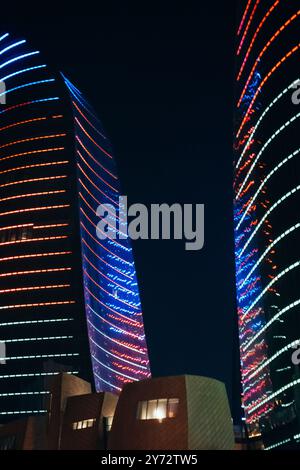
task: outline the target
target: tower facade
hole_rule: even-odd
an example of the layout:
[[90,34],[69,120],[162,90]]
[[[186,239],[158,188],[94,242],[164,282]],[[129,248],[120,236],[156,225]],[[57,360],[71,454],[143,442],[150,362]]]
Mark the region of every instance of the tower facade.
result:
[[266,448],[297,446],[300,431],[299,424],[300,412],[299,392],[300,382],[299,367],[295,360],[295,349],[300,339],[300,299],[299,295],[300,263],[299,247],[300,237],[299,205],[300,199],[300,146],[299,141],[300,111],[298,93],[300,46],[300,2],[267,1],[251,0],[241,2],[238,23],[236,57],[236,89],[234,187],[234,210],[236,277],[242,383],[243,389],[242,402],[246,421],[250,436],[262,434]]
[[0,35],[0,82],[5,84],[5,104],[0,105],[0,342],[1,348],[0,369],[0,421],[31,414],[45,413],[45,398],[49,396],[48,379],[62,371],[77,375],[94,383],[97,391],[119,392],[125,382],[138,380],[150,376],[149,364],[137,283],[131,246],[127,237],[120,242],[98,237],[97,232],[97,209],[100,204],[114,204],[116,208],[115,217],[119,217],[117,210],[120,189],[114,161],[109,142],[96,115],[78,90],[62,75],[52,71],[43,61],[40,52],[29,48],[25,40],[15,40],[8,34]]

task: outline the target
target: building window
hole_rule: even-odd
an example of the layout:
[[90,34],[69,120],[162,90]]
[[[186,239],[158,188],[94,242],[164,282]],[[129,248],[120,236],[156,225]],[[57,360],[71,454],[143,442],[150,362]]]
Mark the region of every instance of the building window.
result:
[[137,414],[137,419],[142,420],[150,420],[155,419],[160,422],[164,419],[169,418],[176,418],[179,402],[179,398],[172,398],[170,399],[160,399],[145,401],[141,401],[138,403]]
[[88,419],[72,423],[72,429],[75,430],[79,430],[93,427],[96,421],[96,418],[91,418],[93,419]]

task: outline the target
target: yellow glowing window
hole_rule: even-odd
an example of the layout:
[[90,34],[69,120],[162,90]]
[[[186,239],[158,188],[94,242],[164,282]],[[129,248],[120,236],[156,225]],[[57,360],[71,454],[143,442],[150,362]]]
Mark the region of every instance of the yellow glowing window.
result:
[[158,399],[146,401],[141,401],[138,403],[137,414],[137,419],[142,420],[150,420],[157,419],[160,423],[163,419],[170,418],[175,418],[177,414],[179,402],[179,398],[172,398],[168,399],[164,398],[165,399]]
[[88,428],[92,428],[94,425],[96,421],[96,418],[91,418],[93,419],[88,419],[72,423],[72,429],[75,430],[79,430]]

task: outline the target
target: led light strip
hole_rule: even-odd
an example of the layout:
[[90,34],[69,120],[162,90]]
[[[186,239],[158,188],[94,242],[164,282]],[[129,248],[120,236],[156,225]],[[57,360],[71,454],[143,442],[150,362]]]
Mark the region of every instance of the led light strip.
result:
[[238,29],[237,34],[238,36],[240,33],[246,18],[248,12],[251,4],[252,0],[248,0],[246,7],[244,11],[243,16]]
[[[124,374],[118,371],[117,370],[110,367],[100,361],[96,356],[92,354],[92,358],[96,360],[96,362],[100,364],[100,365],[106,369],[111,371],[111,372],[119,374],[119,375],[128,379],[132,381],[138,381],[138,379]],[[1,375],[0,377],[1,379]]]
[[284,232],[279,236],[271,243],[270,243],[266,249],[255,264],[254,265],[243,281],[240,287],[241,288],[243,287],[245,283],[254,271],[259,265],[261,262],[277,243],[278,243],[287,236],[296,230],[300,228],[300,223],[297,223]]
[[[86,262],[99,274],[103,277],[110,283],[112,283],[120,288],[121,290],[133,295],[134,296],[137,294],[125,286],[123,286],[113,279],[107,276],[100,270],[94,266],[87,256],[84,254],[83,256]],[[0,276],[1,278],[1,274]]]
[[33,227],[34,224],[33,223],[30,223],[26,224],[21,224],[17,225],[7,226],[0,228],[0,231],[4,231],[14,229],[30,227]]
[[44,68],[47,66],[44,64],[40,65],[31,67],[16,71],[17,72],[12,73],[1,78],[0,77],[0,81],[2,81],[4,82],[13,77],[30,71],[39,69]]
[[[117,325],[114,324],[109,321],[105,318],[101,316],[90,307],[89,307],[98,318],[103,322],[109,325],[113,328],[109,328],[112,329],[116,330],[116,332],[120,334],[124,334],[125,336],[129,336],[130,338],[139,339],[137,335],[135,335],[129,331],[124,330]],[[86,288],[91,295],[96,299],[96,297]],[[106,306],[105,304],[102,305]]]
[[112,173],[97,160],[88,150],[84,145],[79,137],[77,135],[75,136],[77,141],[87,154],[95,163],[109,175],[116,180],[118,180],[117,176],[116,176]]
[[0,217],[9,215],[23,213],[39,211],[48,210],[60,209],[70,207],[70,204],[62,204],[60,205],[48,206],[44,206],[32,208],[20,209],[12,211],[4,212],[5,213],[0,213]]
[[102,382],[110,386],[119,391],[121,391],[121,388],[116,386],[100,377],[94,370],[94,375]]
[[33,193],[17,195],[12,196],[4,198],[0,198],[0,202],[9,201],[17,199],[21,199],[31,197],[43,196],[48,195],[59,194],[66,193],[66,190],[55,190],[53,191],[49,191]]
[[80,122],[78,118],[75,117],[75,121],[83,132],[95,146],[101,150],[105,155],[112,159],[113,157],[102,147],[91,137]]
[[39,355],[19,356],[5,357],[1,358],[0,356],[0,361],[4,361],[21,360],[33,359],[50,358],[66,357],[70,357],[79,356],[79,353],[63,353],[59,354],[43,354]]
[[239,81],[249,56],[252,49],[257,36],[261,29],[263,25],[266,21],[275,8],[279,5],[280,1],[281,0],[276,0],[267,12],[261,21],[253,36],[253,37],[246,53],[241,67],[239,73],[237,77],[237,81]]
[[[58,375],[62,372],[44,372],[40,373],[32,373],[18,374],[14,374],[0,375],[0,379],[13,378],[29,377],[48,376],[53,376]],[[74,374],[78,374],[79,372],[77,371],[73,371],[75,372],[64,372],[71,375]]]
[[0,132],[3,131],[10,129],[14,127],[16,127],[29,123],[31,123],[39,121],[44,121],[48,119],[45,117],[37,117],[39,118],[35,118],[21,121],[7,125],[1,128],[0,127]]
[[64,301],[44,302],[36,303],[20,304],[12,305],[0,306],[0,310],[4,310],[20,308],[25,308],[40,307],[47,306],[60,305],[64,305],[75,304],[75,302],[74,300],[70,300],[68,301]]
[[[80,171],[84,176],[99,193],[100,193],[114,205],[117,207],[118,207],[118,203],[114,200],[97,186],[88,176],[82,168],[79,163],[77,165]],[[78,180],[81,182],[81,179]]]
[[[121,231],[114,226],[116,225],[111,224],[107,219],[106,221],[107,225],[111,227],[116,234],[119,234],[126,238],[127,238],[127,234]],[[95,229],[99,230],[104,236],[105,234],[87,215],[83,209],[81,209],[81,211],[84,215],[85,217]],[[87,201],[84,197],[81,192],[79,194],[81,199],[83,200],[86,206],[90,209],[94,216],[96,216],[95,210],[94,209]],[[128,254],[131,250],[129,248],[119,243],[115,240],[111,239],[112,243],[116,245],[120,249],[126,251]],[[111,214],[114,221],[115,223],[116,219],[116,218],[114,214]]]
[[245,39],[251,24],[255,13],[258,6],[260,2],[260,0],[256,0],[252,11],[250,15],[249,19],[242,37],[237,51],[237,55],[241,54],[240,53]]
[[111,185],[95,171],[87,162],[82,155],[78,149],[77,152],[81,159],[84,163],[95,176],[107,186],[113,191],[116,193],[118,193],[118,190]]
[[300,261],[297,261],[289,266],[285,269],[281,271],[278,275],[273,278],[270,282],[255,299],[245,312],[242,315],[242,320],[247,314],[257,303],[272,286],[280,279],[286,274],[292,270],[295,269],[300,266]]
[[[65,149],[65,147],[55,147],[51,148],[41,149],[36,150],[28,151],[15,154],[9,155],[0,159],[0,162],[12,159],[13,158],[22,156],[33,155],[37,154],[42,153],[52,152],[61,151]],[[0,174],[2,173],[4,172],[0,172]]]
[[[108,324],[118,331],[118,333],[123,334],[132,338],[142,341],[146,338],[145,337],[144,335],[137,335],[129,331],[123,329],[117,325],[114,324],[110,322],[105,318],[103,317],[89,306],[90,310],[92,310],[94,314],[95,315],[102,321]],[[129,318],[128,320],[130,321],[131,319]],[[131,327],[135,325],[130,325]],[[89,291],[88,291],[89,293],[91,292]]]
[[[141,328],[141,324],[137,321],[127,316],[120,313],[116,310],[113,309],[106,304],[104,303],[97,297],[85,286],[85,290],[99,303],[105,308],[110,311],[114,314],[121,318],[127,320],[129,324],[131,324],[132,327]],[[136,316],[141,314],[134,312],[129,312],[132,313],[130,314]],[[90,307],[93,312],[98,316],[97,312],[96,312]],[[120,328],[112,324],[113,328],[114,327],[118,329]],[[109,323],[106,319],[102,319],[108,323]],[[128,334],[129,333],[124,331],[124,333]],[[121,328],[120,331],[122,331]],[[98,317],[101,318],[103,317]]]
[[91,167],[82,155],[80,151],[78,149],[77,152],[83,162],[94,175],[107,186],[113,191],[116,193],[119,191],[110,184]]
[[11,59],[6,62],[5,62],[0,65],[0,69],[1,69],[12,63],[23,59],[40,53],[39,51],[36,51],[32,52],[15,57],[12,59]]
[[11,49],[23,44],[26,43],[26,40],[21,40],[6,47],[0,51],[0,56]]
[[33,100],[15,105],[8,107],[7,106],[4,110],[0,111],[0,115],[4,113],[6,113],[12,110],[18,109],[18,108],[31,105],[34,104],[44,102],[54,101],[59,100],[59,97],[51,97],[49,98],[40,99],[36,100]]
[[[60,75],[62,75],[69,90],[73,97],[79,102],[83,109],[85,109],[91,117],[92,117],[99,123],[100,127],[102,127],[100,122],[99,121],[98,117],[94,114],[92,112],[82,101],[81,96],[82,95],[80,91],[62,74]],[[106,136],[100,133],[104,140],[107,140]]]
[[284,201],[289,197],[294,194],[300,189],[300,185],[298,185],[275,202],[266,212],[254,230],[238,256],[240,258],[251,241],[263,223],[273,210]]
[[90,337],[90,341],[98,348],[107,354],[121,361],[136,367],[138,367],[142,369],[148,370],[148,368],[139,364],[135,362],[130,361],[123,358],[114,354],[108,350],[102,347],[96,342],[91,338]]
[[297,119],[300,117],[300,112],[294,116],[283,124],[280,128],[278,128],[275,132],[265,143],[257,155],[244,179],[244,180],[235,198],[236,199],[238,199],[240,194],[243,189],[257,162],[265,150],[276,137],[285,129]]
[[265,109],[258,120],[253,129],[251,133],[244,146],[244,148],[238,161],[236,165],[237,170],[242,160],[244,155],[248,148],[259,126],[264,118],[272,108],[281,98],[285,96],[287,92],[294,88],[296,83],[298,83],[299,79],[296,79],[287,87],[274,98],[271,102]]
[[282,32],[296,19],[297,19],[300,14],[300,10],[299,10],[280,27],[265,45],[261,51],[256,59],[248,77],[237,106],[239,107],[244,97],[251,79],[252,79],[253,76],[257,66],[260,61],[261,61],[262,57],[267,50],[270,46],[281,33]]
[[27,165],[6,170],[2,171],[0,171],[0,175],[5,174],[12,172],[26,169],[30,169],[34,168],[51,166],[67,164],[70,162],[66,160],[63,161],[62,161],[43,163],[37,164]]
[[245,114],[242,121],[237,133],[236,136],[238,138],[247,120],[248,120],[249,114],[252,110],[257,97],[259,93],[261,93],[262,89],[266,83],[276,70],[289,58],[300,49],[300,42],[298,45],[293,47],[289,52],[284,55],[268,73],[261,82],[251,101]]
[[[88,319],[87,320],[88,324],[102,336],[121,347],[124,348],[128,349],[138,354],[146,355],[147,354],[143,351],[139,349],[134,348],[115,339],[110,336],[107,335],[100,330]],[[87,306],[87,307],[93,311],[93,310],[88,303]]]
[[[95,256],[102,262],[113,270],[117,272],[118,273],[131,281],[135,280],[132,277],[127,274],[122,272],[99,256],[88,244],[84,238],[82,238],[82,242],[94,256]],[[84,226],[81,227],[93,238]],[[0,260],[1,262],[1,258]]]
[[264,448],[264,450],[270,450],[274,448],[278,447],[287,443],[291,441],[291,438],[290,438],[280,441],[277,443]]
[[27,287],[23,287],[6,289],[2,289],[0,290],[0,294],[10,293],[15,292],[22,292],[39,290],[54,289],[62,288],[66,288],[70,287],[70,284],[58,284],[56,285],[34,286]]
[[3,34],[0,38],[0,42],[1,41],[9,36],[9,33],[7,33]]
[[2,242],[1,241],[0,246],[19,245],[25,243],[33,243],[41,241],[43,242],[51,240],[65,240],[66,238],[70,238],[66,235],[58,235],[60,236],[53,237],[49,237],[29,238],[25,238],[21,240],[14,240],[10,242]]
[[259,194],[266,183],[283,165],[289,161],[294,157],[299,154],[300,150],[300,148],[295,151],[285,158],[277,165],[271,170],[261,183],[254,196],[250,198],[250,202],[247,206],[242,217],[241,218],[236,228],[236,230],[238,230],[243,221],[250,209],[253,205],[258,195]]
[[[97,288],[98,288],[104,292],[109,296],[113,298],[115,298],[113,293],[110,292],[106,290],[91,277],[85,268],[84,271],[84,272],[89,279],[90,279],[93,284],[97,286]],[[138,306],[131,304],[122,299],[118,298],[119,302],[122,303],[127,306],[139,311],[140,309]]]
[[75,337],[73,336],[50,336],[48,337],[38,337],[24,338],[6,339],[2,339],[1,342],[8,343],[24,342],[37,341],[55,340],[72,339]]
[[42,253],[34,254],[20,255],[8,257],[0,258],[0,262],[13,260],[20,259],[24,259],[40,257],[55,256],[69,255],[72,254],[72,251],[65,251],[61,252],[56,252]]
[[36,320],[17,321],[14,321],[10,322],[0,323],[0,327],[11,326],[26,325],[33,324],[48,323],[61,322],[68,321],[72,321],[75,319],[71,318],[58,318],[54,319]]
[[[92,124],[80,109],[75,102],[76,101],[72,101],[73,106],[74,106],[79,113],[94,131],[104,139],[106,140],[106,137]],[[100,164],[99,162],[96,163]]]
[[[99,242],[99,240],[94,237],[86,228],[84,224],[81,222],[80,224],[93,240],[106,251],[117,259],[123,263],[132,267],[132,263],[128,262],[130,261],[125,260],[121,257],[112,252],[107,248]],[[84,212],[81,208],[81,212],[83,212],[84,214]],[[1,217],[1,213],[0,215]]]
[[38,178],[34,178],[23,180],[16,181],[0,185],[0,188],[16,185],[21,184],[29,183],[34,182],[47,181],[54,180],[63,179],[67,178],[67,175],[60,175],[62,176],[57,176]]
[[299,346],[300,342],[300,338],[296,340],[295,340],[284,347],[280,349],[274,354],[266,360],[267,361],[262,362],[260,366],[256,368],[254,372],[250,373],[250,370],[246,372],[245,373],[243,377],[249,380],[256,376],[257,374],[271,363],[276,359],[282,354],[292,348]]
[[42,414],[47,413],[47,410],[21,410],[19,411],[12,411],[0,412],[0,415],[13,415],[30,414],[37,414],[41,413]]
[[25,143],[40,140],[51,139],[55,138],[64,137],[66,136],[66,133],[62,133],[58,134],[54,134],[41,136],[34,137],[18,140],[11,142],[5,144],[0,146],[0,149],[15,145],[22,143]]
[[243,351],[245,352],[251,345],[264,331],[270,327],[270,325],[280,318],[283,314],[300,305],[300,299],[298,299],[287,306],[278,312],[260,329],[254,337],[252,337],[247,344],[243,346]]
[[53,224],[39,225],[33,226],[33,230],[38,230],[43,229],[64,227],[68,227],[70,225],[67,223],[62,223],[60,224]]
[[0,94],[0,96],[3,96],[11,93],[18,90],[32,86],[53,82],[56,80],[54,79],[47,79],[45,80],[41,80],[33,82],[25,83],[27,84],[20,85],[11,89],[9,89]]
[[32,270],[22,271],[18,271],[6,273],[2,273],[0,274],[0,278],[7,277],[23,275],[42,273],[61,272],[67,271],[71,271],[72,268],[70,267],[66,267],[62,268],[56,268],[42,269]]
[[12,392],[2,393],[1,392],[0,397],[20,396],[25,396],[30,395],[28,396],[35,395],[43,395],[50,394],[50,391],[33,391],[31,392]]
[[[248,411],[249,416],[251,414],[256,410],[268,402],[288,389],[296,385],[300,384],[300,379],[298,379],[291,382],[290,382],[275,392],[271,394],[253,407],[250,411],[249,409]],[[250,407],[251,405],[247,406],[249,407],[246,406],[246,409]]]
[[[103,204],[89,191],[89,190],[85,185],[81,179],[79,177],[79,182],[81,187],[82,186],[89,196],[99,205]],[[107,212],[113,216],[116,220],[120,220],[119,216],[111,211],[109,207],[111,205],[107,205]],[[80,190],[80,196],[82,196],[82,192]]]

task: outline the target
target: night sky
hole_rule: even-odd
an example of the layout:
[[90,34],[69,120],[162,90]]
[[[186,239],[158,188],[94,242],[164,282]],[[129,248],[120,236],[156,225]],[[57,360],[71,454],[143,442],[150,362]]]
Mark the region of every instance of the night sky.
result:
[[184,250],[184,241],[135,241],[133,245],[143,308],[145,325],[153,376],[190,373],[214,377],[225,381],[235,416],[238,408],[238,369],[235,308],[232,206],[232,136],[234,84],[234,43],[235,17],[234,2],[230,0],[211,2],[189,2],[189,8],[181,1],[181,7],[156,11],[141,12],[124,7],[108,12],[98,1],[98,9],[90,16],[52,15],[42,16],[7,16],[1,27],[1,31],[23,36],[42,52],[53,66],[63,71],[81,90],[94,106],[113,144],[124,194],[128,195],[129,203],[205,203],[205,247],[199,252],[189,252]]

